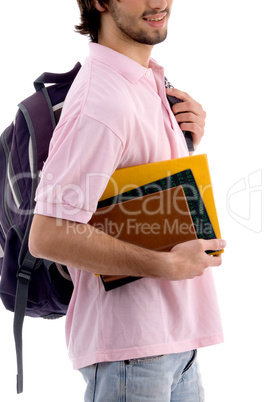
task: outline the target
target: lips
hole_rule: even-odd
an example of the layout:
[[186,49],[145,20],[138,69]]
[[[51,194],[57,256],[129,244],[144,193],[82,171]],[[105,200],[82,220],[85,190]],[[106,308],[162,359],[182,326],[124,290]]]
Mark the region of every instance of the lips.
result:
[[164,26],[167,13],[162,13],[160,14],[152,15],[148,15],[143,18],[146,22],[148,24],[152,27],[156,28],[160,28]]

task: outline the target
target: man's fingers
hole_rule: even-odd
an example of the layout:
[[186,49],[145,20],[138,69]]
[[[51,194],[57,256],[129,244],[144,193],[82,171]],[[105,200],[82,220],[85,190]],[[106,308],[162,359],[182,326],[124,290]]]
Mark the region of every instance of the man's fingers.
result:
[[219,267],[222,263],[222,258],[220,254],[218,255],[210,256],[211,259],[212,257],[212,263],[210,265],[214,267]]
[[176,103],[172,108],[174,114],[185,113],[191,112],[196,115],[200,117],[203,120],[207,119],[206,118],[206,113],[203,109],[202,105],[200,104],[191,97],[188,94],[177,89],[167,89],[167,94],[174,96],[184,101],[180,103]]
[[184,113],[179,113],[175,115],[176,119],[178,123],[192,123],[204,128],[205,124],[205,120],[203,120],[200,116],[196,115],[192,112],[186,112]]
[[180,114],[185,114],[187,115],[187,119],[191,120],[195,118],[195,116],[199,117],[204,123],[206,119],[206,113],[203,109],[201,105],[196,102],[192,101],[185,101],[187,102],[176,103],[172,108],[173,113],[177,116],[182,115]]
[[187,95],[187,93],[175,88],[169,88],[166,90],[168,95],[171,95],[176,97],[184,102],[184,101],[192,99],[188,93]]
[[[211,240],[206,240],[205,243],[205,251],[210,250],[215,251],[219,251],[225,248],[226,246],[226,241],[222,239],[213,239]],[[209,266],[218,267],[222,264],[222,258],[221,254],[216,254],[218,255],[209,255],[210,260],[209,265]]]
[[199,114],[201,111],[201,110],[200,106],[192,101],[182,101],[184,102],[176,103],[172,108],[172,110],[175,115],[182,113],[186,113],[190,112],[195,114]]
[[210,250],[219,251],[225,248],[226,246],[226,241],[222,239],[213,239],[209,240],[204,240],[204,245],[205,251]]

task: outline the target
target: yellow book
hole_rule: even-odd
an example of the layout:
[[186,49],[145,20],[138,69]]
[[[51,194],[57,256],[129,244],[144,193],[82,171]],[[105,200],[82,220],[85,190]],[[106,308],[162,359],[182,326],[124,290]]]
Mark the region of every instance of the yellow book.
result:
[[217,238],[221,239],[221,234],[215,203],[207,155],[201,154],[202,155],[197,155],[180,158],[164,161],[118,169],[113,174],[100,200],[101,201],[136,188],[163,178],[168,177],[176,173],[183,171],[187,169],[191,169],[207,211],[212,225]]

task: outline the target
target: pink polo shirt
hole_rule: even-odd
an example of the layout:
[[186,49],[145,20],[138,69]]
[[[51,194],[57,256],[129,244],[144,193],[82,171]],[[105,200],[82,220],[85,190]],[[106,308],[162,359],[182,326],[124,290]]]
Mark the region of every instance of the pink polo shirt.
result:
[[[36,213],[84,223],[89,221],[112,173],[118,168],[187,156],[187,150],[183,135],[177,124],[166,99],[163,68],[151,59],[148,70],[129,58],[101,45],[90,43],[90,53],[70,90],[64,105],[62,116],[51,141],[49,156],[44,166],[36,197]],[[69,354],[75,369],[98,362],[122,360],[140,357],[181,352],[222,342],[223,336],[216,294],[211,269],[206,270],[205,275],[194,279],[174,282],[144,278],[109,292],[105,291],[100,279],[93,274],[69,267],[74,285],[74,290],[66,318],[66,336]]]

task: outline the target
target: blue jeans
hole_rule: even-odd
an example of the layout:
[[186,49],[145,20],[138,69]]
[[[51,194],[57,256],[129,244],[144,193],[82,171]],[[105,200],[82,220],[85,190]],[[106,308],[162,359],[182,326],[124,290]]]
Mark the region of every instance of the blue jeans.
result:
[[204,402],[204,393],[200,377],[196,360],[196,350],[182,353],[134,359],[124,361],[100,363],[80,369],[87,384],[87,388],[85,394],[85,402],[168,402],[172,401],[183,402]]

